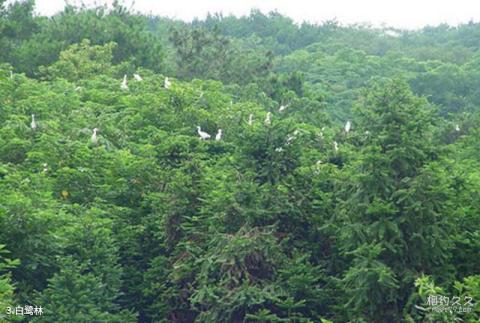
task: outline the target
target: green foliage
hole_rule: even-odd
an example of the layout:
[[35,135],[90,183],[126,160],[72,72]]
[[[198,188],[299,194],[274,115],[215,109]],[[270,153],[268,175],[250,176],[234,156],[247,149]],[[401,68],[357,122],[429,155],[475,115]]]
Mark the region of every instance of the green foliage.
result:
[[[45,315],[31,317],[32,322],[451,322],[475,322],[479,320],[480,181],[478,24],[430,27],[415,31],[340,25],[335,22],[299,25],[278,13],[263,14],[257,10],[244,17],[214,15],[188,23],[131,12],[115,1],[112,7],[70,7],[50,18],[33,15],[33,0],[7,4],[0,0],[0,215],[0,306],[42,305]],[[425,303],[431,294],[474,298],[475,305],[469,313],[437,313],[426,310]],[[196,126],[211,135],[211,140],[200,140]],[[23,319],[1,313],[0,321]],[[120,86],[126,73],[128,88]],[[223,132],[218,141],[214,139],[220,128]],[[172,85],[164,86],[167,74]],[[352,129],[342,127],[348,119]]]
[[[420,273],[430,272],[447,276],[449,272],[448,262],[451,245],[448,239],[451,231],[445,214],[451,213],[450,205],[440,201],[449,201],[453,195],[451,184],[435,161],[437,156],[430,139],[432,116],[424,101],[414,97],[403,83],[392,81],[375,88],[368,94],[359,110],[361,114],[359,121],[360,133],[368,128],[373,137],[360,151],[359,160],[346,170],[344,188],[340,190],[342,199],[338,211],[344,223],[340,233],[343,239],[343,248],[352,262],[345,274],[344,281],[355,315],[365,314],[367,320],[389,319],[398,320],[410,292],[413,280]],[[441,268],[441,273],[434,268]]]
[[219,34],[218,30],[214,29],[210,32],[204,29],[191,29],[184,27],[181,29],[173,28],[170,33],[170,40],[175,51],[178,77],[182,78],[191,79],[195,77],[205,79],[215,79],[230,83],[246,84],[263,78],[269,74],[272,68],[272,57],[271,53],[261,54],[249,49],[245,49],[231,42],[231,40]]
[[[0,245],[0,254],[1,258],[0,267],[0,305],[5,311],[9,307],[14,308],[16,305],[14,295],[14,286],[12,285],[10,269],[14,268],[19,264],[19,260],[11,260],[3,256],[8,253],[4,245]],[[0,315],[0,318],[6,319],[6,315],[3,311]]]
[[72,82],[93,77],[99,74],[105,74],[110,75],[114,74],[112,70],[111,62],[113,57],[112,52],[116,45],[115,43],[109,43],[104,46],[90,46],[90,40],[85,40],[78,44],[71,45],[66,51],[61,52],[59,59],[56,63],[42,71],[42,68],[39,70],[49,78],[60,77]]

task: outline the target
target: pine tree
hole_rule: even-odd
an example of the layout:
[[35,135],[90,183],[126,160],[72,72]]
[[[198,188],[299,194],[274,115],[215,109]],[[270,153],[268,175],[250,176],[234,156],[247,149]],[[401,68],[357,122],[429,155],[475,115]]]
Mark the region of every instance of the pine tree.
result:
[[447,260],[449,255],[448,226],[450,187],[445,175],[437,170],[436,162],[438,150],[432,145],[432,134],[433,112],[424,99],[415,97],[403,81],[395,80],[376,84],[364,98],[359,110],[360,127],[371,132],[370,140],[358,150],[358,160],[345,169],[343,181],[339,189],[338,217],[342,222],[339,233],[344,254],[351,261],[344,274],[343,281],[347,296],[350,317],[362,317],[371,322],[400,321],[409,296],[412,292],[414,279],[424,272],[429,273],[448,272]]

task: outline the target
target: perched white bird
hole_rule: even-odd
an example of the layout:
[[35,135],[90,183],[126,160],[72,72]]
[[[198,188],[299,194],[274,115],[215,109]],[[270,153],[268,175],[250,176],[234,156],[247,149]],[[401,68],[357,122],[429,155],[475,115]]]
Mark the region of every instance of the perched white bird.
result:
[[43,165],[43,172],[47,172],[48,171],[48,167],[47,163],[43,163],[42,167]]
[[12,81],[13,77],[13,72],[14,71],[10,70],[10,78]]
[[347,134],[350,130],[351,128],[351,122],[348,120],[345,125],[344,129]]
[[271,112],[268,112],[266,116],[265,121],[264,120],[265,125],[270,125],[271,123],[271,114],[272,116]]
[[199,135],[202,140],[206,140],[210,138],[211,136],[207,133],[203,131],[201,131],[201,127],[199,126],[197,126],[197,131]]
[[137,81],[141,81],[144,79],[138,74],[133,74],[135,80]]
[[286,143],[288,145],[292,144],[291,143],[295,138],[295,136],[291,135],[290,134],[287,138]]
[[280,106],[278,111],[281,112],[283,112],[286,108],[288,106],[282,105]]
[[299,130],[295,130],[291,136],[290,134],[287,138],[286,143],[288,145],[290,145],[293,140],[297,138],[295,137],[300,133]]
[[455,129],[458,133],[460,130],[460,128],[458,124],[456,124]]
[[125,74],[122,82],[120,88],[123,90],[128,90],[127,77],[127,75]]
[[334,150],[337,152],[339,149],[338,144],[335,140],[333,144],[334,144]]
[[168,77],[165,77],[164,82],[164,87],[165,89],[169,89],[171,86],[171,82],[170,82]]
[[370,133],[370,131],[366,130],[365,133],[366,136],[367,134],[367,137]]
[[283,152],[283,148],[282,147],[278,147],[274,150],[277,152]]
[[251,126],[253,125],[253,114],[250,114],[249,117],[248,121],[248,125]]
[[35,120],[35,115],[33,114],[31,115],[32,119],[31,124],[31,128],[32,130],[36,130],[37,126],[37,124]]
[[96,145],[98,142],[97,133],[98,129],[96,128],[93,129],[93,135],[92,133],[91,140],[92,144]]
[[218,129],[218,131],[216,135],[215,140],[217,141],[221,140],[222,134],[222,129]]

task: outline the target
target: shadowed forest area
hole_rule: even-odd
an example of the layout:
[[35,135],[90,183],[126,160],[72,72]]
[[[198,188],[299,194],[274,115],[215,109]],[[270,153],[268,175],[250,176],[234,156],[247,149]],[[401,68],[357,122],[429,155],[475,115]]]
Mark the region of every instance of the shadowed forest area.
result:
[[[296,24],[287,16],[255,10],[243,17],[216,15],[189,22],[137,13],[116,1],[112,7],[69,6],[52,17],[36,15],[34,0],[10,3],[0,0],[0,322],[449,322],[480,322],[480,22],[454,26],[442,25],[410,31],[327,21],[321,24]],[[29,305],[43,312],[29,315]]]

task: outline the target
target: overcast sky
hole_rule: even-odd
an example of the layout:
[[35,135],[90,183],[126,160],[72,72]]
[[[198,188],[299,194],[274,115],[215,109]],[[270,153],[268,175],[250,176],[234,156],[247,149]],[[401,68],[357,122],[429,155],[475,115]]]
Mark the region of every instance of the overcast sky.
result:
[[[248,14],[254,7],[265,13],[274,10],[290,17],[299,22],[303,21],[318,22],[333,19],[345,24],[369,22],[375,25],[385,24],[389,26],[400,28],[418,28],[428,25],[437,25],[441,23],[447,23],[454,25],[472,20],[476,22],[480,21],[480,0],[344,0],[136,0],[133,8],[138,11],[177,18],[189,21],[196,17],[203,18],[209,12],[221,12],[225,15],[232,13],[238,16]],[[63,8],[65,0],[36,0],[38,13],[42,14],[51,15]],[[87,4],[113,2],[102,0],[83,0]],[[128,6],[132,5],[133,0],[125,0],[124,3]],[[74,3],[79,0],[70,0]]]

